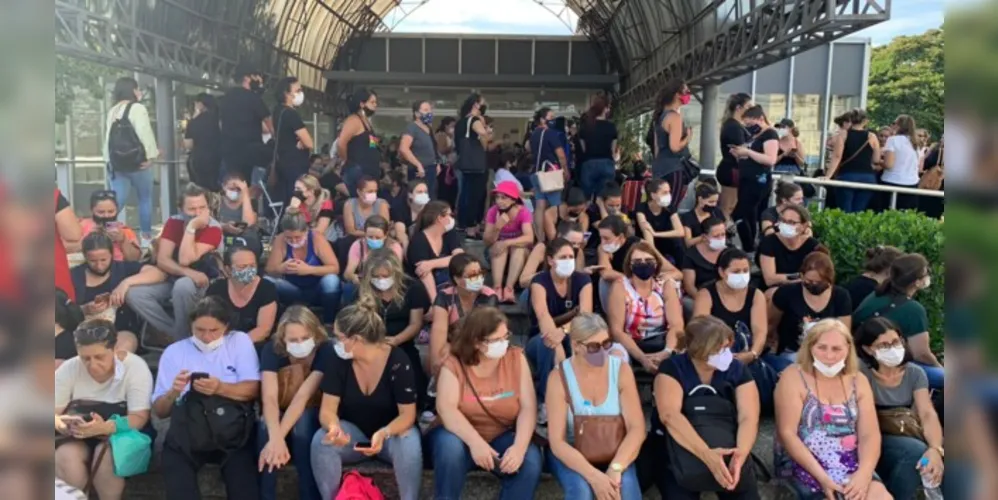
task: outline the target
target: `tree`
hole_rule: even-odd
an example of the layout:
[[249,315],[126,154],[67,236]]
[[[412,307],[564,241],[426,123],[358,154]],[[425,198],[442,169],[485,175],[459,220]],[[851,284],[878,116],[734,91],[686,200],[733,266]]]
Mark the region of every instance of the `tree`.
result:
[[119,76],[129,74],[124,71],[104,66],[85,60],[57,54],[55,68],[55,85],[56,123],[63,123],[65,119],[72,111],[73,102],[78,98],[86,96],[92,99],[98,100],[107,98],[105,90],[101,85],[100,77],[104,77],[106,81],[112,82]]
[[894,39],[888,44],[874,48],[871,59],[868,95],[868,111],[872,125],[881,126],[891,124],[899,114],[912,115],[918,127],[928,129],[934,138],[939,138],[943,130],[944,112],[944,46],[942,29],[934,29],[917,36],[901,36]]

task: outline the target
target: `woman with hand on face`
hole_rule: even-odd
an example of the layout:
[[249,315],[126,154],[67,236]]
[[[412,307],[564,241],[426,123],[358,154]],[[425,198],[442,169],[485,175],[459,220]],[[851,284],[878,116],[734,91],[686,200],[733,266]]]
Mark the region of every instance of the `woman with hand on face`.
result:
[[[139,241],[133,230],[122,222],[118,221],[119,210],[115,192],[108,190],[102,190],[92,193],[90,201],[92,216],[79,220],[83,238],[94,232],[98,230],[104,230],[113,242],[113,258],[117,261],[139,261],[141,257],[141,250]],[[67,251],[71,253],[82,251],[78,242],[67,246]]]
[[685,175],[683,171],[682,160],[690,155],[688,146],[692,138],[692,128],[684,125],[680,109],[691,101],[692,94],[685,81],[677,78],[665,84],[657,99],[652,128],[652,145],[655,158],[652,168],[654,177],[665,180],[670,186],[670,192],[675,194],[669,207],[674,213],[686,192]]
[[412,106],[412,122],[408,124],[401,137],[398,154],[408,165],[408,180],[411,182],[418,179],[426,183],[431,197],[436,196],[436,182],[439,168],[437,162],[437,150],[431,128],[434,116],[432,103],[428,101],[415,101]]
[[639,204],[635,211],[636,219],[636,227],[642,237],[647,241],[653,241],[660,254],[664,256],[672,256],[677,262],[681,261],[683,242],[685,232],[679,215],[669,209],[672,203],[671,186],[662,179],[651,179],[644,183],[648,201]]
[[516,299],[514,288],[522,270],[528,253],[526,247],[534,243],[534,231],[530,213],[524,205],[519,189],[514,181],[506,181],[499,184],[494,192],[496,204],[487,212],[484,242],[491,251],[492,281],[497,287],[503,283],[504,273],[506,286],[497,291],[499,301],[513,303]]
[[311,466],[311,441],[320,427],[318,416],[320,399],[319,386],[326,371],[330,368],[334,354],[333,347],[321,322],[309,309],[303,306],[292,306],[282,316],[274,337],[262,348],[260,361],[262,421],[257,425],[257,449],[259,453],[258,467],[260,474],[260,499],[276,500],[276,471],[293,461],[298,474],[299,498],[303,500],[320,500]]
[[371,177],[363,176],[357,181],[357,197],[349,200],[344,207],[343,218],[345,233],[358,238],[365,238],[364,230],[367,219],[373,215],[379,215],[386,220],[390,219],[389,203],[382,199],[378,198],[378,181]]
[[277,288],[280,303],[286,305],[300,303],[315,305],[322,304],[324,324],[332,323],[340,304],[340,296],[339,263],[329,242],[322,236],[313,232],[309,227],[304,216],[291,208],[280,221],[282,232],[275,237],[266,265],[267,279],[273,280]]
[[789,205],[780,212],[776,233],[765,236],[760,241],[756,258],[763,275],[764,284],[768,289],[767,294],[770,298],[778,287],[799,282],[801,278],[799,269],[808,255],[822,248],[817,239],[810,235],[811,219],[809,211],[804,207],[797,205]]
[[780,377],[776,390],[777,454],[778,475],[788,479],[799,498],[831,500],[841,496],[849,500],[886,500],[892,498],[875,472],[881,453],[882,436],[879,428],[873,393],[868,379],[861,374],[852,335],[846,325],[836,319],[825,319],[808,330],[800,346],[795,367]]
[[505,500],[533,498],[540,478],[543,459],[540,450],[531,442],[536,426],[537,404],[528,363],[521,349],[508,347],[510,334],[505,316],[495,308],[485,307],[472,311],[455,332],[449,357],[440,371],[438,383],[437,410],[442,425],[431,431],[427,438],[432,447],[434,478],[434,499],[457,499],[461,497],[467,471],[477,468],[499,475],[502,485],[499,498]]
[[[685,331],[686,351],[662,362],[654,383],[655,407],[652,418],[653,434],[667,433],[665,439],[674,441],[673,445],[701,461],[711,474],[716,484],[709,491],[714,491],[720,500],[759,499],[758,487],[750,457],[759,429],[760,402],[757,388],[748,369],[734,357],[731,348],[735,340],[733,331],[718,318],[708,317],[693,318]],[[732,429],[714,429],[709,436],[703,436],[690,420],[696,418],[696,407],[705,403],[696,401],[703,386],[707,386],[722,400],[713,402],[710,411],[720,420],[722,414],[737,426]],[[660,491],[668,491],[669,498],[699,499],[702,492],[688,489],[674,464],[662,471],[656,482]]]
[[[583,313],[571,320],[570,336],[572,357],[560,363],[560,368],[547,378],[546,405],[549,417],[548,435],[551,452],[548,457],[549,468],[561,484],[567,499],[597,499],[618,498],[622,500],[636,500],[642,497],[634,464],[646,436],[644,416],[633,371],[628,365],[610,354],[613,344],[606,324],[600,316],[590,313]],[[576,435],[574,418],[580,416],[618,417],[624,430],[621,441],[604,445],[616,449],[608,463],[593,463],[579,451],[577,440],[586,439],[582,428]]]
[[358,302],[343,309],[337,317],[334,326],[334,348],[336,353],[320,385],[323,394],[319,417],[322,427],[314,436],[311,445],[312,468],[322,499],[335,498],[340,488],[343,467],[369,460],[376,460],[390,464],[395,473],[400,499],[405,500],[418,500],[423,473],[423,460],[419,428],[415,426],[417,395],[412,367],[408,356],[400,349],[385,342],[386,329],[373,296],[363,294]]
[[244,233],[247,226],[254,226],[257,221],[257,216],[253,207],[253,201],[247,184],[239,172],[228,172],[223,182],[223,195],[218,210],[218,220],[222,225],[223,232],[229,236],[238,236]]
[[716,186],[709,181],[698,182],[695,188],[696,201],[694,209],[679,216],[685,233],[684,237],[685,247],[691,247],[705,239],[702,223],[710,217],[722,218],[723,214],[718,207],[720,195]]
[[317,179],[310,175],[303,175],[296,180],[294,191],[287,210],[294,210],[303,215],[307,224],[319,235],[325,235],[327,230],[335,218],[334,207],[330,192],[322,187]]
[[247,333],[256,345],[261,345],[269,339],[277,319],[278,301],[278,292],[274,283],[259,276],[259,266],[257,256],[254,250],[238,242],[233,246],[228,247],[223,260],[229,278],[213,281],[205,295],[217,297],[231,310],[230,322],[233,329]]

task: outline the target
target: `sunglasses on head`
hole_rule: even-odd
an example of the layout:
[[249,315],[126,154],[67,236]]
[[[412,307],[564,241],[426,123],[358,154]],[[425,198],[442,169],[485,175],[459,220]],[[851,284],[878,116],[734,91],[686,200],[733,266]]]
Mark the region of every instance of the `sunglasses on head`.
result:
[[594,354],[602,350],[609,350],[613,345],[613,339],[608,338],[601,342],[580,343],[580,345],[584,346],[589,354]]
[[112,190],[101,190],[96,192],[91,196],[97,200],[116,199],[116,193]]

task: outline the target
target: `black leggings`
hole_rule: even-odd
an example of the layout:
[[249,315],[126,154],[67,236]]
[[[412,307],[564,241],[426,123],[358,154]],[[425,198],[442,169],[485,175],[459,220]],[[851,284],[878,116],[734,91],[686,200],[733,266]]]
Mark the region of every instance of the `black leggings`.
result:
[[479,172],[473,173],[461,172],[458,214],[458,226],[464,228],[476,227],[484,221],[485,201],[488,194],[488,172]]
[[760,183],[757,177],[740,177],[738,189],[738,202],[734,211],[733,218],[739,222],[737,227],[743,248],[747,253],[755,250],[756,240],[760,227],[761,214],[767,207],[769,198],[773,188],[771,175],[766,173],[766,182]]

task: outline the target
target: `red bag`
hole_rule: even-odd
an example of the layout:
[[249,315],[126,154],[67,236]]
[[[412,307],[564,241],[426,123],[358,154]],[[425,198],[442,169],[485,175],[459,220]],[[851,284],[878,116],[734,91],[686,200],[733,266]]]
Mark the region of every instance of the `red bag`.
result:
[[642,197],[645,183],[645,180],[628,180],[624,182],[622,195],[622,211],[625,213],[632,213],[636,208]]
[[384,496],[378,487],[374,483],[373,479],[366,477],[356,471],[350,471],[345,473],[342,479],[339,491],[332,500],[384,500]]

